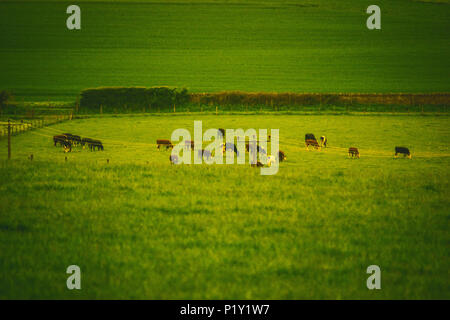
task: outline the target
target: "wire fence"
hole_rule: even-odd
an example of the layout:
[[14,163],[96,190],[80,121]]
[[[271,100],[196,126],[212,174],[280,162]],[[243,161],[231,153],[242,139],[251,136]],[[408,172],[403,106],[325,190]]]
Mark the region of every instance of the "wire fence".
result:
[[63,122],[72,119],[72,114],[67,114],[65,115],[54,115],[44,116],[38,119],[18,119],[7,121],[0,121],[0,139],[8,137],[8,124],[10,127],[10,132],[12,136],[32,130]]

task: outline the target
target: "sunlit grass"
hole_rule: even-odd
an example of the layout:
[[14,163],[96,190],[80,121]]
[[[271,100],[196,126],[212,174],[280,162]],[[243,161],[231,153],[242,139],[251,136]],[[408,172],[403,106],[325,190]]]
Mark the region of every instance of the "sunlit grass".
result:
[[[229,299],[368,298],[449,298],[448,211],[449,202],[448,117],[392,116],[194,116],[120,117],[75,120],[13,137],[13,160],[0,162],[0,298],[164,298],[168,299],[223,298]],[[169,165],[169,152],[157,150],[153,144],[157,138],[169,138],[172,130],[182,127],[193,130],[193,120],[203,120],[203,128],[280,128],[280,149],[287,153],[288,161],[283,163],[276,176],[260,176],[259,170],[246,165]],[[67,131],[84,136],[101,138],[105,145],[105,152],[76,151],[66,154],[51,144],[50,133]],[[305,132],[328,136],[332,148],[320,152],[304,150],[303,141]],[[68,291],[65,286],[67,265],[78,264],[82,271],[82,291]],[[373,263],[382,268],[382,291],[369,291],[366,287],[366,268]],[[413,160],[392,158],[394,145],[407,145],[413,152]],[[349,160],[343,147],[360,147],[361,160]],[[0,140],[0,158],[6,159],[6,141]],[[26,160],[30,152],[36,156],[33,162]]]

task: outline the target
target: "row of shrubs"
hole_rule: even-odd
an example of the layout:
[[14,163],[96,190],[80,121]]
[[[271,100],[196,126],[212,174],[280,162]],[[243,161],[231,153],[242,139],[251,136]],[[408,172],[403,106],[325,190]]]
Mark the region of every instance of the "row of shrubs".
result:
[[244,105],[253,106],[257,105],[274,106],[311,106],[330,105],[337,106],[360,105],[396,105],[409,106],[432,105],[450,105],[450,93],[412,94],[399,93],[379,94],[347,93],[332,94],[322,93],[252,93],[236,91],[232,92],[208,93],[190,93],[190,103],[201,105]]
[[146,108],[150,111],[160,109],[171,108],[175,105],[186,105],[189,101],[189,95],[186,89],[182,89],[166,87],[102,87],[100,88],[86,89],[81,92],[79,107],[81,110],[85,109],[98,111],[100,106],[104,112],[109,110],[132,111],[139,111]]
[[219,106],[268,106],[276,109],[283,106],[342,106],[365,105],[389,105],[412,106],[433,105],[450,106],[450,93],[410,94],[401,93],[379,94],[347,93],[332,94],[320,93],[255,93],[235,91],[212,93],[188,93],[187,89],[164,87],[103,87],[101,88],[87,89],[82,91],[79,106],[81,110],[99,111],[108,112],[108,111],[131,112],[136,111],[140,112],[165,111],[190,105]]

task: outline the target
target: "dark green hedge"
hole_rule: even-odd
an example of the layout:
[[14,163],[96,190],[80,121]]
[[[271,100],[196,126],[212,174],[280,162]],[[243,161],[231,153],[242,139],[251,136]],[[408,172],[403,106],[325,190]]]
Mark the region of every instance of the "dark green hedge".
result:
[[250,92],[228,91],[230,92],[206,93],[194,93],[190,94],[190,100],[192,104],[202,105],[218,105],[222,106],[237,105],[251,106],[260,105],[270,106],[276,108],[282,106],[321,106],[326,105],[341,106],[364,105],[395,105],[412,106],[431,105],[450,106],[450,93],[432,93],[424,94],[418,93],[414,94],[408,93],[383,93],[379,94],[351,93],[286,93]]
[[80,105],[80,110],[89,110],[98,112],[101,106],[103,112],[110,111],[140,111],[144,110],[148,111],[170,109],[174,106],[181,106],[186,105],[189,101],[189,96],[187,90],[183,89],[166,87],[102,87],[100,88],[86,89],[81,92]]

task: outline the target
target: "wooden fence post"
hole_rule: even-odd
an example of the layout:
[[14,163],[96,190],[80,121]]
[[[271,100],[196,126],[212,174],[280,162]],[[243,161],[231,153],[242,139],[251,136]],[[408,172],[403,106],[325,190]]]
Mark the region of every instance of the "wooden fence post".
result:
[[11,158],[11,126],[10,119],[8,119],[8,160],[12,159]]

